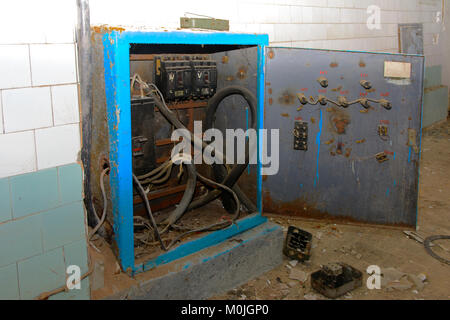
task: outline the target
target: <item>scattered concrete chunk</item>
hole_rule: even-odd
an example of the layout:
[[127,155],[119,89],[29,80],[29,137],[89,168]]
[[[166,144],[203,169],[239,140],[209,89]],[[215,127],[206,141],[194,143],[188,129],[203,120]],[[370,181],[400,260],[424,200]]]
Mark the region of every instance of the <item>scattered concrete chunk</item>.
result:
[[305,283],[306,282],[308,278],[308,274],[305,272],[296,268],[293,269],[292,268],[289,277],[289,278],[293,280],[297,280],[303,283]]

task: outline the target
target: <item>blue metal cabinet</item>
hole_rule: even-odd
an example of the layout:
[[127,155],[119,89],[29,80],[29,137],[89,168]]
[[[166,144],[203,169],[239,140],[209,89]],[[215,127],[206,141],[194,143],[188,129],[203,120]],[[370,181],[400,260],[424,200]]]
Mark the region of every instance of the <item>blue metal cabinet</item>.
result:
[[[249,216],[241,220],[235,225],[226,229],[211,233],[201,238],[185,243],[158,257],[142,264],[135,265],[133,229],[133,200],[131,138],[130,85],[130,45],[134,44],[173,45],[200,45],[204,47],[213,46],[241,46],[245,47],[252,46],[257,47],[257,81],[258,115],[259,127],[262,127],[263,120],[264,82],[264,49],[268,42],[268,35],[242,34],[215,32],[136,32],[107,29],[101,31],[104,50],[104,70],[108,128],[109,136],[109,159],[111,168],[110,177],[111,199],[113,209],[115,241],[117,245],[119,258],[123,269],[132,274],[150,269],[158,265],[172,261],[219,243],[224,240],[267,221],[261,215],[261,199],[258,195],[259,214]],[[262,180],[260,174],[257,181],[260,196]]]

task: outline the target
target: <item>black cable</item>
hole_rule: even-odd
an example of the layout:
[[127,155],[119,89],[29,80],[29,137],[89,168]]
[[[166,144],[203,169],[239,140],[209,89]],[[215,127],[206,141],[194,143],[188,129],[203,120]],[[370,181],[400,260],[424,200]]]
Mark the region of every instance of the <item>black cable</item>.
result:
[[[211,180],[205,177],[198,173],[197,175],[201,181],[212,185],[218,187],[222,188],[230,193],[233,197],[236,204],[236,208],[233,217],[231,221],[226,221],[217,223],[207,226],[196,229],[186,231],[178,236],[173,240],[170,243],[166,248],[169,249],[176,244],[179,240],[188,235],[193,233],[202,232],[214,231],[226,228],[234,224],[239,217],[240,213],[240,202],[238,197],[234,191],[230,188],[226,186]],[[179,226],[178,229],[182,229]]]
[[436,236],[431,236],[425,239],[424,244],[424,246],[429,255],[430,255],[442,263],[450,265],[450,260],[443,258],[438,255],[431,249],[431,245],[434,241],[439,240],[450,240],[450,236],[438,235]]
[[[251,91],[243,87],[237,86],[229,86],[219,91],[209,100],[207,112],[205,121],[206,125],[206,130],[212,128],[214,122],[215,114],[221,102],[226,98],[232,95],[241,95],[246,101],[248,103],[251,114],[251,123],[250,128],[255,129],[257,128],[257,100]],[[240,189],[236,183],[249,164],[249,160],[250,154],[248,150],[248,143],[246,139],[245,154],[245,163],[236,165],[235,164],[229,173],[224,165],[213,165],[213,170],[216,180],[220,178],[220,183],[232,188],[242,202],[250,212],[255,212],[257,208]],[[222,191],[218,190],[214,190],[192,202],[188,208],[188,210],[194,209],[202,206],[216,199],[221,195],[223,195],[222,202],[225,208],[229,212],[235,211],[232,205],[229,195],[222,194]]]
[[[162,115],[178,129],[184,129],[179,133],[186,139],[193,143],[195,147],[202,149],[209,145],[204,142],[197,142],[197,145],[193,135],[181,122],[160,98],[157,94],[150,92],[150,93],[154,99],[155,103]],[[218,104],[225,98],[230,95],[239,94],[243,96],[249,104],[252,112],[252,121],[256,123],[256,98],[250,91],[245,88],[236,86],[232,86],[221,90],[210,100],[210,105],[212,104],[213,108],[217,108]],[[227,175],[222,184],[232,188],[240,176],[246,168],[249,161],[249,153],[246,151],[246,160],[244,165],[236,165]],[[222,191],[216,189],[197,199],[191,202],[186,210],[187,211],[203,206],[219,197],[222,193]],[[219,158],[226,159],[224,155],[216,150],[216,156]],[[248,203],[242,193],[238,191],[237,195]],[[236,192],[236,189],[232,189]]]

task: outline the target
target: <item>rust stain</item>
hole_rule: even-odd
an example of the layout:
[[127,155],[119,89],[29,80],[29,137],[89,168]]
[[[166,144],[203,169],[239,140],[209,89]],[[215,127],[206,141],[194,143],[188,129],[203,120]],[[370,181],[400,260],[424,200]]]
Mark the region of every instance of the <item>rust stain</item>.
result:
[[315,118],[311,117],[310,121],[311,121],[312,124],[315,124],[316,121]]
[[365,110],[361,110],[358,112],[363,113],[367,113],[370,111],[367,109],[363,109]]
[[225,55],[225,56],[222,57],[222,64],[227,64],[229,60],[229,57]]
[[270,97],[268,101],[270,106],[271,105],[273,104],[273,99],[271,98]]
[[282,113],[281,116],[284,117],[288,118],[291,116],[287,113]]
[[226,81],[233,81],[234,79],[234,77],[232,76],[228,76],[226,79]]
[[326,111],[331,113],[331,112],[335,111],[331,108],[329,107],[325,109],[327,110]]
[[238,71],[236,75],[237,78],[241,80],[245,79],[247,75],[247,73],[248,67],[246,66],[241,66]]
[[341,86],[338,87],[333,89],[331,89],[331,91],[336,92],[337,92],[341,91],[343,87]]
[[264,212],[268,214],[289,216],[295,218],[299,218],[317,221],[318,220],[323,220],[339,224],[374,225],[395,227],[396,228],[411,228],[411,226],[406,224],[387,224],[370,222],[360,219],[356,219],[350,216],[343,211],[332,214],[323,210],[317,209],[318,203],[309,202],[303,199],[299,199],[289,202],[282,202],[273,200],[269,192],[264,192],[263,201]]
[[125,28],[120,27],[116,27],[107,25],[102,25],[98,26],[92,26],[91,29],[93,32],[98,33],[109,33],[113,31],[116,31],[121,32],[125,31]]
[[342,135],[346,133],[346,129],[349,124],[351,123],[350,118],[350,117],[344,110],[336,109],[333,108],[332,115],[331,113],[330,118],[331,130],[333,131],[340,135]]
[[295,104],[295,99],[296,99],[294,94],[293,94],[287,90],[279,97],[278,102],[282,105],[291,105]]
[[349,158],[351,154],[352,148],[347,148],[345,153],[345,157],[348,158]]
[[274,57],[274,51],[272,50],[270,50],[268,54],[269,59],[273,59]]
[[333,142],[334,144],[334,141],[336,140],[332,139],[325,142],[326,145],[331,145]]
[[272,92],[272,88],[269,88],[268,90],[268,94],[272,94],[273,90]]
[[333,122],[338,134],[345,134],[346,132],[346,128],[350,122],[348,119],[336,118],[332,120],[334,121]]
[[331,68],[335,68],[339,66],[340,65],[336,62],[332,62],[330,65]]
[[357,140],[356,142],[357,144],[361,144],[366,142],[366,139],[360,139],[362,140]]
[[360,60],[359,65],[359,67],[364,68],[366,67],[366,63],[362,60]]

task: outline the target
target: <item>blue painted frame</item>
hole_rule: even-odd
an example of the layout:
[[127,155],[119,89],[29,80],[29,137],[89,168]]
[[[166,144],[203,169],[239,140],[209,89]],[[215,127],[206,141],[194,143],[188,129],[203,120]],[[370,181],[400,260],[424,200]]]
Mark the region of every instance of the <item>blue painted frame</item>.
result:
[[259,213],[242,219],[229,228],[211,233],[198,239],[185,243],[164,254],[143,264],[135,265],[134,251],[133,216],[132,160],[131,149],[131,121],[129,52],[130,44],[182,44],[205,45],[242,45],[257,46],[258,56],[257,96],[258,100],[258,128],[262,129],[264,125],[264,82],[265,48],[268,44],[268,35],[244,34],[217,32],[198,32],[182,31],[160,32],[128,31],[108,30],[103,34],[105,83],[110,150],[110,163],[111,167],[110,180],[114,220],[114,230],[119,253],[119,259],[123,269],[131,275],[183,257],[221,242],[237,234],[264,223],[267,219],[262,216],[262,188],[261,161],[262,139],[258,138],[257,206]]

